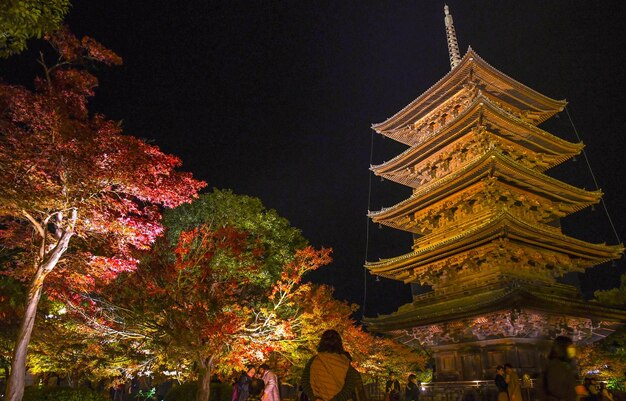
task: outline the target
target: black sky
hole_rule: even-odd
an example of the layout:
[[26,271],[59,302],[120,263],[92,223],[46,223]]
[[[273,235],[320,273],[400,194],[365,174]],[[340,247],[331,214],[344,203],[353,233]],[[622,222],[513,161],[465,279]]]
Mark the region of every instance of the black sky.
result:
[[[124,123],[126,133],[146,138],[184,160],[184,168],[212,186],[258,197],[292,222],[314,245],[334,247],[334,265],[312,275],[313,280],[334,285],[337,297],[361,304],[367,287],[366,314],[388,313],[410,299],[409,287],[386,280],[375,282],[369,274],[365,285],[362,265],[365,258],[371,130],[369,125],[386,120],[450,71],[443,20],[443,1],[240,1],[174,0],[133,1],[129,0],[75,1],[67,21],[75,33],[94,37],[123,57],[126,65],[101,71],[101,84],[91,108]],[[626,3],[622,1],[485,1],[448,0],[463,54],[469,45],[487,62],[517,80],[553,98],[569,100],[569,110],[587,149],[587,154],[620,237],[624,238],[624,178],[626,174],[626,87],[624,66],[626,43]],[[593,242],[617,243],[603,208],[585,210],[562,221],[565,233]],[[409,234],[371,226],[368,259],[394,256],[410,251]],[[624,260],[596,268],[581,277],[582,290],[589,296],[594,289],[615,287],[626,268]],[[373,179],[370,207],[374,211],[402,200],[410,192],[397,184]],[[548,173],[574,185],[590,189],[596,188],[582,156]],[[0,77],[20,83],[37,68],[32,51],[0,63]],[[377,165],[402,151],[405,147],[375,135],[372,162]],[[541,126],[566,140],[577,141],[566,114]]]

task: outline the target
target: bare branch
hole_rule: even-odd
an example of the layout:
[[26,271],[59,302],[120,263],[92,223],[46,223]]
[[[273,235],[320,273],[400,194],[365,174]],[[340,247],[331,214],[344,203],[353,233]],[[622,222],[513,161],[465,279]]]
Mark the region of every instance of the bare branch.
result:
[[41,237],[45,238],[45,231],[43,228],[36,219],[29,214],[26,210],[22,209],[22,213],[29,221],[34,227]]

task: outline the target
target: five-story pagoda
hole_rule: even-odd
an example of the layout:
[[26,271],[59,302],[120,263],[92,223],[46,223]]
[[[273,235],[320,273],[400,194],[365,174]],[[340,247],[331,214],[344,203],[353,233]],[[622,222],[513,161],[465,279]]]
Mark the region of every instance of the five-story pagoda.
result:
[[410,147],[392,160],[370,168],[377,175],[412,188],[412,196],[394,206],[368,214],[374,222],[414,234],[413,251],[404,255],[365,264],[372,274],[405,282],[431,286],[433,291],[415,296],[412,302],[390,315],[366,320],[370,330],[389,334],[406,343],[430,348],[435,355],[437,380],[473,380],[493,377],[496,365],[508,362],[531,374],[539,373],[548,343],[557,335],[569,335],[577,341],[593,341],[607,335],[626,318],[626,311],[583,300],[577,287],[558,283],[556,279],[570,272],[582,272],[587,268],[622,256],[623,246],[588,243],[565,235],[560,228],[559,219],[601,201],[602,192],[577,188],[548,176],[545,171],[581,153],[583,145],[562,140],[537,126],[565,108],[566,102],[549,98],[518,82],[489,65],[471,49],[461,59],[451,18],[446,5],[446,28],[452,70],[415,100],[386,121],[372,126],[376,132]]

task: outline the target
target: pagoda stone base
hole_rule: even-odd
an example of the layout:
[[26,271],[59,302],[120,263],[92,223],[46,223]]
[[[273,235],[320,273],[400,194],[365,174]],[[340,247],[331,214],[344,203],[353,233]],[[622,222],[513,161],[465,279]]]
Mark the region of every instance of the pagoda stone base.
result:
[[487,380],[494,378],[497,366],[509,363],[518,370],[520,376],[527,373],[531,378],[537,378],[544,366],[553,339],[560,335],[568,336],[578,343],[592,342],[605,337],[614,331],[615,323],[525,309],[513,308],[462,319],[392,331],[393,337],[408,345],[428,348],[434,354],[436,366],[435,381]]
[[435,381],[456,381],[479,380],[489,380],[494,378],[497,366],[509,363],[517,370],[519,375],[527,374],[532,378],[538,377],[545,365],[552,342],[547,340],[520,338],[501,338],[499,339],[487,340],[438,346],[430,348],[434,355],[436,365],[434,377]]
[[607,337],[626,321],[626,310],[619,308],[607,307],[597,302],[584,300],[567,286],[562,285],[544,286],[514,283],[510,286],[480,288],[450,297],[440,297],[434,292],[416,296],[414,302],[401,307],[395,313],[366,321],[372,331],[381,332],[411,347],[430,350],[435,359],[435,380],[440,382],[449,381],[493,380],[496,366],[510,363],[520,375],[527,374],[532,378],[538,377],[544,366],[553,339],[559,336],[568,336],[577,344],[592,343]]

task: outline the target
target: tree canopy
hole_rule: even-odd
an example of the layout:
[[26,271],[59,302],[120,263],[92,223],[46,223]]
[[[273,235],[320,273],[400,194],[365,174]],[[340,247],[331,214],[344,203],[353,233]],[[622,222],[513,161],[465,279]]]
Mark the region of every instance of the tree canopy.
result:
[[92,316],[105,316],[110,335],[142,342],[149,356],[145,361],[145,369],[178,371],[181,376],[199,379],[198,401],[208,399],[208,381],[213,372],[228,375],[250,362],[259,363],[294,337],[294,326],[299,313],[295,300],[310,287],[301,282],[304,274],[330,262],[330,249],[316,250],[307,245],[300,233],[274,211],[265,209],[259,200],[225,191],[213,190],[190,205],[182,206],[168,213],[165,219],[168,231],[142,260],[136,271],[120,275],[101,298],[93,300],[100,311]]
[[40,38],[46,33],[51,32],[59,28],[70,7],[70,0],[5,0],[0,3],[0,57],[6,58],[11,55],[19,53],[26,49],[26,43],[28,39],[35,38]]

